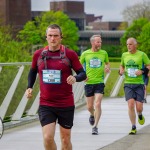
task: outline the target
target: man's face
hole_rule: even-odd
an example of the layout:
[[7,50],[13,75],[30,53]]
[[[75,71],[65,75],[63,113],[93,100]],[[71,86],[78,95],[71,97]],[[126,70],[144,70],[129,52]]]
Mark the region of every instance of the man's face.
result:
[[47,31],[46,38],[47,41],[49,46],[54,47],[56,47],[60,45],[62,38],[60,34],[60,30],[58,29],[53,29],[49,28]]
[[92,43],[92,47],[96,48],[95,49],[95,50],[99,50],[101,47],[102,41],[100,37],[95,37],[95,38]]
[[127,42],[127,46],[128,52],[132,52],[131,53],[135,51],[136,50],[136,46],[133,40],[132,39],[128,39]]

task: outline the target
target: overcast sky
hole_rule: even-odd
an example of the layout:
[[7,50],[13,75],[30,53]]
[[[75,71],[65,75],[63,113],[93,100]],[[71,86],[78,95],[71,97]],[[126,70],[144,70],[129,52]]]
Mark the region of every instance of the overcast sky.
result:
[[[143,2],[145,0],[73,0],[76,1],[84,1],[84,12],[87,14],[95,14],[95,16],[103,16],[103,21],[123,21],[122,12],[127,6],[131,6],[139,2]],[[32,2],[32,10],[37,11],[43,11],[50,10],[50,2],[53,1],[62,1],[60,0],[31,0]],[[70,1],[72,0],[67,0]]]

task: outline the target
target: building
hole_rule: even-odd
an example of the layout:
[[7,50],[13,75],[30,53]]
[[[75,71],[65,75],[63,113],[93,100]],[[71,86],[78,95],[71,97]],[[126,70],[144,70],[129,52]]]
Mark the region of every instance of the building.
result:
[[80,48],[81,49],[86,49],[89,45],[90,47],[90,37],[95,34],[101,35],[102,39],[103,45],[120,45],[120,39],[123,35],[125,31],[119,31],[111,30],[113,31],[107,30],[88,30],[84,31],[79,31],[79,38],[78,45]]
[[0,17],[3,19],[1,20],[4,25],[9,25],[13,26],[15,30],[19,30],[22,29],[23,25],[25,25],[26,22],[30,20],[31,20],[31,0],[0,0]]
[[96,20],[102,21],[102,17],[104,16],[96,16],[93,14],[86,14],[86,25],[87,27],[90,22],[94,22]]
[[118,29],[122,22],[108,22],[110,21],[106,22],[103,22],[97,19],[98,20],[92,21],[94,22],[90,22],[89,21],[88,26],[92,27],[92,30],[118,30]]
[[57,11],[62,11],[66,14],[68,15],[71,20],[75,21],[76,24],[79,29],[80,30],[84,30],[84,28],[86,24],[85,19],[86,21],[86,15],[84,11],[84,1],[54,1],[50,2],[50,10]]

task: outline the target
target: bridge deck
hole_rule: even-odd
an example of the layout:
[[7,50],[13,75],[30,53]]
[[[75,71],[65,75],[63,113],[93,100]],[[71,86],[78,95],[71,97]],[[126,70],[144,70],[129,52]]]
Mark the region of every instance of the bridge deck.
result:
[[[73,149],[76,150],[97,150],[102,148],[126,136],[131,128],[130,122],[128,117],[127,104],[124,99],[125,98],[110,98],[108,99],[104,99],[102,103],[102,110],[103,110],[101,119],[99,125],[99,135],[92,135],[91,132],[92,127],[90,126],[88,121],[89,115],[88,111],[87,111],[85,106],[82,107],[78,109],[76,109],[75,115],[74,126],[72,130],[72,139]],[[3,136],[0,141],[0,149],[3,150],[44,150],[43,146],[43,142],[41,129],[40,125],[38,121],[35,121],[35,122],[14,128],[10,130],[10,129],[5,131]],[[143,113],[146,119],[146,123],[142,126],[137,123],[137,130],[139,131],[136,136],[141,133],[140,132],[139,130],[146,126],[150,124],[150,100],[148,103],[144,104],[144,111]],[[56,135],[55,138],[56,138],[56,142],[58,146],[58,150],[60,150],[60,146],[59,129],[57,125]],[[106,147],[107,150],[114,150],[117,148],[108,148]],[[141,149],[140,145],[137,145],[136,150]],[[145,145],[141,145],[143,150],[144,146]],[[121,150],[123,150],[123,147],[120,147]]]

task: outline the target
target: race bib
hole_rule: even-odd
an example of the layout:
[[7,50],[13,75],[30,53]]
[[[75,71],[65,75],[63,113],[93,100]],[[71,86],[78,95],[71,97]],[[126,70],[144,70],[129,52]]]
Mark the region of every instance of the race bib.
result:
[[61,82],[61,71],[59,70],[43,70],[43,81],[44,83],[53,84],[60,84]]
[[138,76],[134,73],[139,69],[132,68],[128,68],[127,71],[129,77],[136,77]]
[[101,65],[101,61],[98,59],[91,59],[90,62],[90,67],[93,68],[99,68]]

